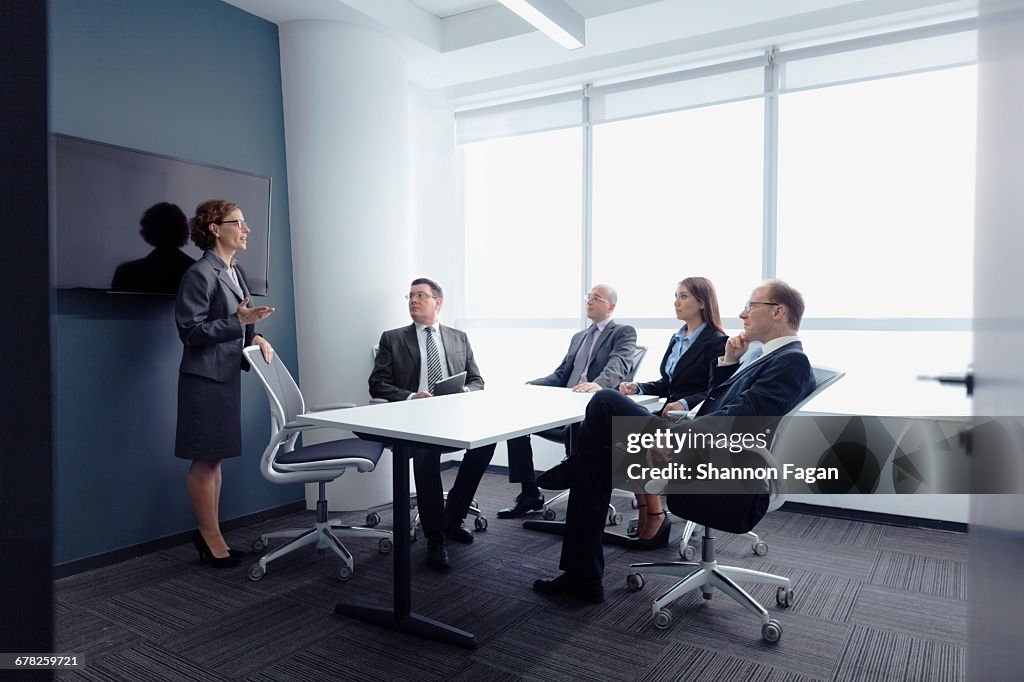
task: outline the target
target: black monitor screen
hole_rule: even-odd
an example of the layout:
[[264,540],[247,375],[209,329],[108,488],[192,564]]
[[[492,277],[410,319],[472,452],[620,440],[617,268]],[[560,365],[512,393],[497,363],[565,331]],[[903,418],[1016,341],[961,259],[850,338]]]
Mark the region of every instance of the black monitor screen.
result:
[[202,252],[189,240],[183,245],[183,220],[194,215],[196,206],[207,199],[225,199],[239,205],[250,227],[247,250],[235,254],[253,295],[268,295],[268,273],[271,178],[176,159],[62,135],[55,135],[56,285],[60,288],[88,288],[130,293],[175,294],[182,273]]

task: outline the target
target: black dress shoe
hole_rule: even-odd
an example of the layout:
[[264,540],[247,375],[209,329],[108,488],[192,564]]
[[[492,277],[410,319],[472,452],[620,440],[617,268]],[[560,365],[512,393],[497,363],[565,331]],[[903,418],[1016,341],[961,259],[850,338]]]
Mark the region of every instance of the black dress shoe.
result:
[[539,475],[536,480],[537,484],[540,488],[551,490],[564,490],[570,488],[575,459],[573,456],[565,459],[557,465]]
[[232,557],[244,557],[247,553],[246,551],[237,549],[229,548],[229,555]]
[[472,544],[474,540],[474,535],[466,527],[463,520],[456,521],[449,519],[448,526],[444,533],[451,539],[462,544]]
[[436,570],[449,570],[453,565],[444,542],[443,536],[439,533],[428,537],[427,554],[426,562],[429,567]]
[[242,561],[237,556],[231,555],[224,557],[215,557],[202,535],[197,528],[192,535],[192,542],[198,552],[201,564],[208,564],[214,568],[231,568],[239,565]]
[[622,544],[629,549],[645,551],[659,549],[667,546],[669,541],[672,525],[665,512],[657,514],[647,514],[650,516],[663,516],[661,524],[655,535],[648,539],[643,539],[639,537],[634,538]]
[[552,596],[572,596],[593,603],[602,603],[604,599],[604,594],[602,582],[596,579],[586,580],[578,580],[563,572],[559,577],[536,580],[533,585],[535,591]]
[[497,512],[497,517],[502,519],[517,518],[522,517],[533,511],[539,511],[543,509],[545,499],[542,494],[527,496],[523,492],[516,497],[515,504],[511,507],[502,509]]

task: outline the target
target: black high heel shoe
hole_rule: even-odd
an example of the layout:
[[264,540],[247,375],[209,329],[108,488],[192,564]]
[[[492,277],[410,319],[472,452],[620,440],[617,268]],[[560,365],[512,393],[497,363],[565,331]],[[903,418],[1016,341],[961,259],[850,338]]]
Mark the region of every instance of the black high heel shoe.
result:
[[198,528],[192,535],[192,542],[196,549],[199,555],[201,565],[209,562],[212,567],[217,568],[228,568],[238,566],[241,562],[239,557],[232,555],[225,557],[215,557]]
[[671,530],[671,521],[667,516],[667,512],[664,511],[656,513],[652,513],[648,512],[648,516],[664,516],[660,526],[655,535],[648,539],[636,538],[624,543],[625,547],[628,549],[645,551],[659,549],[667,546],[669,541]]

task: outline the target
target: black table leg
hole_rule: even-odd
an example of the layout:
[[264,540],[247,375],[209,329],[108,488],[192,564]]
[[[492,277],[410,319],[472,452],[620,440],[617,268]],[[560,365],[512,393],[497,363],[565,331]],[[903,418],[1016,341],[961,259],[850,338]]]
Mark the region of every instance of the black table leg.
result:
[[394,608],[362,606],[338,603],[335,608],[335,614],[351,617],[399,632],[472,649],[478,648],[478,642],[473,634],[420,615],[411,610],[410,516],[409,499],[409,477],[410,443],[394,442],[391,446],[394,455],[393,459],[394,565]]

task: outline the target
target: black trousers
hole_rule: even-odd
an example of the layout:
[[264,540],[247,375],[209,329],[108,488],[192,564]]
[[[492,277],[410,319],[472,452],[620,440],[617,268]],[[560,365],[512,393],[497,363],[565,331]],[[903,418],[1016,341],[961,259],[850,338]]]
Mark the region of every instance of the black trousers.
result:
[[[521,483],[531,487],[536,487],[536,475],[530,436],[526,435],[507,440],[509,471],[509,483]],[[569,426],[557,427],[533,434],[554,441],[564,443],[566,455],[569,455],[570,442],[569,429],[579,429],[577,424]]]
[[604,564],[602,537],[612,490],[612,416],[651,417],[650,411],[617,391],[606,389],[597,393],[588,405],[585,418],[580,427],[566,518],[560,563],[561,569],[581,580],[599,579],[603,576]]
[[493,455],[495,444],[467,450],[458,471],[455,483],[450,490],[445,504],[440,473],[440,457],[442,453],[453,452],[453,449],[430,446],[420,446],[412,449],[413,470],[417,491],[417,501],[422,529],[426,537],[445,530],[451,522],[457,524],[465,518],[481,479]]

